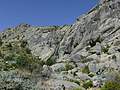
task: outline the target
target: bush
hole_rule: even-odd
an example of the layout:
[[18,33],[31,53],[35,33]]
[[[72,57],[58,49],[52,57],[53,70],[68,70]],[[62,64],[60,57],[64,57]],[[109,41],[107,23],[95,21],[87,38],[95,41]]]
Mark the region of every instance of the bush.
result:
[[112,81],[109,81],[105,83],[105,85],[100,89],[103,90],[120,90],[120,83]]
[[68,63],[65,65],[65,71],[67,71],[73,69],[73,66]]
[[14,54],[9,54],[5,56],[4,55],[4,60],[7,61],[13,61],[14,59]]
[[115,71],[114,70],[111,74],[112,76],[110,80],[106,82],[105,83],[103,87],[102,86],[101,90],[120,90],[120,73]]
[[21,56],[17,56],[16,59],[16,65],[19,67],[24,67],[28,66],[29,62],[26,60],[29,59],[24,56],[20,55]]
[[70,80],[70,82],[73,82],[79,85],[80,85],[80,81],[76,80]]
[[93,82],[90,80],[86,81],[84,84],[83,82],[83,86],[85,89],[93,87]]
[[54,58],[50,58],[44,63],[49,66],[50,66],[56,63],[55,59]]
[[88,77],[89,76],[92,77],[96,75],[93,73],[89,73]]
[[90,73],[88,65],[86,66],[82,69],[82,72],[85,73],[89,74]]

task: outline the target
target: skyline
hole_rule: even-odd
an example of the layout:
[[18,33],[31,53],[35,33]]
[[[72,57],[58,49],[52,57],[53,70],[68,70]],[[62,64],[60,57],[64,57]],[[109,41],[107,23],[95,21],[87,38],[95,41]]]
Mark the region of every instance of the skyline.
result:
[[4,30],[6,28],[12,27],[17,25],[21,23],[26,23],[34,26],[42,26],[55,25],[59,25],[70,24],[74,23],[75,19],[79,16],[86,13],[87,12],[98,3],[99,0],[65,0],[51,0],[53,1],[47,0],[1,0],[0,7],[0,13],[1,11],[0,18],[0,31]]

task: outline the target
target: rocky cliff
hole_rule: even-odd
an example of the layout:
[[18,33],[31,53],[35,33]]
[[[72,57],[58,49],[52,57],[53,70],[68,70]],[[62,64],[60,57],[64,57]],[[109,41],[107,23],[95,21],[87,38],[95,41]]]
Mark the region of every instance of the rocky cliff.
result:
[[22,24],[14,28],[10,28],[5,31],[0,33],[0,86],[0,90],[79,90],[75,88],[77,88],[85,90],[89,88],[94,88],[91,90],[96,90],[104,85],[105,82],[115,78],[115,77],[120,71],[120,0],[100,0],[99,4],[84,15],[80,16],[73,25],[56,26],[52,26],[42,27],[44,26],[37,27],[26,24]]

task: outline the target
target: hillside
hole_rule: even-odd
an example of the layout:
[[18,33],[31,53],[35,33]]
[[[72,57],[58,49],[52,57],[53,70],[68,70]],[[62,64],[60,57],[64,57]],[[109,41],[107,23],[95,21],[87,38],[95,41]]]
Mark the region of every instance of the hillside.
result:
[[110,83],[111,87],[113,89],[100,89],[103,90],[116,90],[120,90],[120,75],[119,77],[120,71],[120,0],[100,0],[100,3],[97,5],[87,13],[77,18],[74,24],[70,25],[58,26],[33,26],[26,24],[21,24],[14,28],[8,28],[7,30],[0,33],[0,90],[88,90],[98,90],[102,87],[105,87],[106,83]]

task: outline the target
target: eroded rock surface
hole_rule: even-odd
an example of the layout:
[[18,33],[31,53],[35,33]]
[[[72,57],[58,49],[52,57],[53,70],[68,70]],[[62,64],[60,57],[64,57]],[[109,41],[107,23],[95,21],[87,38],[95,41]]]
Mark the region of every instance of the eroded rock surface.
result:
[[[35,64],[35,69],[34,73],[30,71],[28,77],[26,73],[24,76],[22,72],[21,78],[17,76],[18,76],[20,72],[19,72],[14,75],[10,75],[13,73],[11,69],[6,72],[3,68],[2,70],[2,66],[9,64],[7,63],[11,63],[13,64],[15,62],[8,61],[4,63],[1,63],[0,82],[0,87],[1,90],[5,88],[11,90],[11,88],[16,90],[17,87],[23,88],[19,90],[34,90],[32,89],[39,90],[71,90],[82,86],[84,82],[88,80],[92,81],[95,87],[100,87],[107,79],[108,81],[107,75],[112,71],[119,72],[120,70],[120,1],[118,0],[100,0],[99,4],[84,15],[78,18],[77,19],[73,25],[56,26],[42,27],[36,27],[26,24],[22,24],[14,28],[9,28],[9,29],[5,31],[0,33],[1,40],[0,43],[1,48],[0,50],[3,55],[7,54],[3,49],[2,47],[6,45],[10,47],[11,46],[6,44],[9,43],[14,46],[15,41],[19,45],[18,41],[23,42],[22,46],[23,46],[24,49],[24,44],[26,44],[25,47],[26,47],[30,50],[31,54],[38,58],[37,60],[39,61],[38,65]],[[0,62],[4,62],[5,57],[1,55],[0,56]],[[6,85],[4,86],[1,85],[2,83],[8,83],[3,85]],[[40,62],[42,66],[38,68]],[[11,76],[15,76],[12,80]],[[14,72],[17,72],[15,68]],[[4,73],[6,73],[5,75],[4,77]]]

